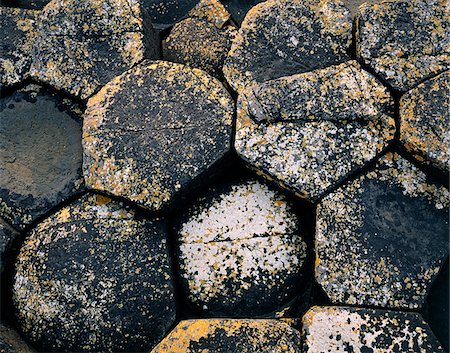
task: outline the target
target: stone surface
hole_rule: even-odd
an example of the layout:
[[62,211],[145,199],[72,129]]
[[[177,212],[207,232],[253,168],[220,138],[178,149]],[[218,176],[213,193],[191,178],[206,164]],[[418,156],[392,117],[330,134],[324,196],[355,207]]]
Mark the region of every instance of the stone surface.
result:
[[219,0],[200,0],[194,8],[189,12],[189,16],[192,17],[204,19],[211,23],[218,28],[223,28],[227,24],[230,19],[230,14]]
[[153,210],[161,209],[180,191],[188,191],[198,177],[226,154],[230,148],[232,119],[234,104],[226,90],[218,80],[197,69],[191,69],[183,65],[160,61],[161,62],[146,62],[111,81],[95,96],[89,100],[83,128],[84,164],[85,181],[89,187],[127,198]]
[[116,76],[122,73],[145,58],[156,58],[159,44],[150,22],[145,20],[143,13],[137,1],[123,0],[53,0],[43,10],[33,53],[33,60],[30,72],[33,77],[38,80],[83,99],[87,98]]
[[193,206],[177,220],[176,230],[179,256],[178,255],[182,289],[191,305],[212,315],[229,316],[259,316],[274,312],[291,301],[304,290],[304,261],[307,255],[305,233],[301,219],[293,212],[293,206],[282,194],[255,180],[226,185],[209,191],[207,195],[197,200]]
[[1,50],[0,67],[0,88],[7,87],[21,82],[29,76],[29,70],[31,63],[31,55],[33,43],[36,33],[35,25],[38,11],[8,8],[1,8],[0,19],[0,25],[2,29],[0,32]]
[[262,2],[264,0],[222,0],[224,7],[230,12],[233,19],[235,21],[240,25],[241,25],[246,15],[251,8],[256,5]]
[[428,182],[424,173],[397,154],[388,153],[376,166],[363,175],[324,198],[317,211],[316,238],[316,278],[333,302],[360,305],[369,305],[393,308],[403,308],[416,309],[422,305],[433,281],[448,253],[449,206],[450,194],[444,187]]
[[19,234],[11,227],[6,223],[0,219],[0,273],[3,273],[4,269],[12,261],[11,257],[11,253],[14,249],[14,242],[16,238]]
[[400,138],[404,146],[415,158],[421,162],[430,163],[435,167],[443,171],[450,171],[450,103],[449,99],[450,95],[450,72],[445,72],[434,78],[425,82],[403,95],[400,101]]
[[226,353],[234,352],[247,353],[300,353],[300,336],[299,332],[284,323],[274,320],[257,320],[243,319],[239,320],[225,319],[208,319],[204,320],[188,320],[180,322],[177,326],[151,353],[194,353],[203,352]]
[[143,9],[148,13],[151,21],[157,29],[164,29],[170,26],[184,18],[193,7],[197,4],[199,0],[139,0]]
[[34,353],[35,351],[31,349],[13,329],[0,323],[0,353]]
[[346,61],[350,58],[348,52],[351,42],[352,19],[349,12],[339,0],[329,0],[318,2],[314,0],[269,0],[255,6],[247,15],[232,45],[223,69],[226,78],[235,91],[240,92],[247,86],[277,78],[310,71]]
[[3,7],[15,7],[27,9],[40,10],[51,0],[0,0],[0,6]]
[[445,353],[429,327],[419,314],[359,308],[339,307],[312,307],[303,318],[304,353],[330,352],[387,353],[402,353],[406,352],[425,353]]
[[405,91],[421,81],[449,68],[450,64],[450,13],[447,0],[400,0],[396,1],[385,1],[379,4],[366,4],[361,6],[357,19],[356,47],[358,58],[393,88],[399,91]]
[[37,85],[30,85],[22,89],[0,99],[0,168],[0,216],[16,227],[24,228],[58,204],[81,190],[83,182],[81,169],[82,165],[81,132],[81,111],[78,105],[69,100],[58,96]]
[[175,320],[175,303],[166,243],[167,231],[165,223],[161,220],[149,220],[131,209],[106,197],[97,195],[87,195],[57,212],[42,222],[30,233],[20,251],[17,263],[13,298],[18,314],[18,322],[26,337],[42,351],[60,351],[79,352],[83,351],[134,352],[148,351],[162,339]]
[[365,71],[354,61],[311,72],[282,78],[247,88],[239,96],[235,147],[239,155],[253,167],[270,179],[274,179],[281,185],[293,191],[301,197],[314,201],[331,188],[372,159],[390,143],[394,136],[393,101],[386,89],[373,77]]
[[358,11],[359,13],[359,8],[362,4],[366,3],[370,4],[374,4],[379,3],[386,0],[343,0],[343,1],[345,5],[350,11],[353,16],[357,15]]

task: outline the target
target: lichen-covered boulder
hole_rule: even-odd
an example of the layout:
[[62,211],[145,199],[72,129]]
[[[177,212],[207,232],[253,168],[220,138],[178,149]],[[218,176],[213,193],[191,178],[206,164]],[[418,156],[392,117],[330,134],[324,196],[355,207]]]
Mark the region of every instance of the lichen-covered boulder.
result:
[[246,15],[251,8],[256,5],[262,2],[264,0],[222,0],[224,7],[229,11],[231,15],[233,20],[237,22],[237,24],[241,25]]
[[2,273],[7,265],[11,263],[11,253],[14,249],[14,243],[17,236],[20,234],[16,231],[0,218],[0,274]]
[[238,100],[237,125],[235,148],[240,156],[259,172],[302,197],[314,201],[318,199],[321,195],[374,158],[394,139],[395,123],[393,117],[393,101],[386,89],[377,80],[364,70],[354,61],[311,72],[282,78],[247,88],[240,95]]
[[14,330],[10,327],[4,325],[4,324],[0,323],[0,353],[34,353],[35,351],[30,348]]
[[197,4],[189,13],[189,17],[200,18],[206,20],[218,28],[222,28],[226,26],[230,20],[231,16],[230,14],[219,0],[200,0]]
[[333,302],[360,305],[370,305],[393,308],[404,308],[415,309],[420,308],[443,262],[448,255],[448,240],[450,192],[443,187],[427,181],[426,175],[409,162],[396,154],[388,153],[376,166],[358,178],[325,197],[318,207],[316,230],[316,258],[315,275],[317,280]]
[[370,353],[374,352],[399,353],[409,352],[422,353],[445,353],[428,325],[419,314],[361,308],[339,307],[313,307],[304,315],[302,335],[304,340],[304,353],[331,352],[353,352]]
[[84,351],[133,352],[148,351],[162,339],[175,320],[175,300],[166,242],[167,232],[165,223],[161,220],[149,220],[130,208],[99,195],[87,195],[57,212],[39,224],[29,235],[20,251],[16,267],[13,298],[18,315],[18,321],[20,328],[29,341],[42,351],[57,351],[80,352]]
[[365,4],[361,6],[357,18],[356,48],[358,58],[394,89],[400,91],[405,91],[425,79],[431,77],[444,70],[450,68],[450,12],[447,0],[397,0],[395,1],[384,1],[379,4]]
[[268,0],[252,8],[247,15],[237,35],[234,40],[223,69],[226,78],[235,91],[240,92],[247,86],[286,76],[310,71],[346,61],[350,59],[348,52],[351,42],[352,19],[349,12],[339,0],[328,0],[319,2],[315,0]]
[[190,304],[194,307],[212,315],[231,316],[258,316],[272,313],[291,301],[304,290],[304,264],[307,254],[304,223],[294,211],[293,206],[281,193],[255,180],[250,180],[245,182],[226,184],[212,190],[205,196],[201,198],[177,220],[176,230],[178,246],[180,275],[182,288]]
[[444,172],[449,172],[450,168],[450,84],[450,72],[445,72],[434,78],[425,82],[403,95],[400,101],[400,138],[405,148],[420,162],[428,163]]
[[165,29],[184,18],[188,13],[200,0],[139,0],[142,8],[149,16],[152,23],[156,29],[161,30]]
[[158,52],[159,44],[150,22],[146,20],[137,1],[121,0],[52,0],[41,12],[37,35],[33,51],[33,60],[30,71],[31,75],[38,80],[83,99],[87,98],[116,76],[124,72],[145,58],[155,58]]
[[68,99],[60,97],[37,85],[29,85],[24,88],[0,99],[0,216],[16,227],[24,228],[64,200],[72,196],[81,190],[83,185],[82,170],[81,125],[81,110],[79,106]]
[[239,319],[204,319],[202,320],[187,320],[180,322],[170,334],[151,352],[154,353],[194,353],[203,352],[226,353],[234,352],[247,353],[301,353],[300,333],[285,323],[275,320],[267,319],[263,320]]
[[89,100],[83,124],[84,172],[86,183],[89,187],[129,199],[140,204],[149,209],[157,210],[168,204],[179,191],[187,191],[198,177],[229,152],[231,141],[231,131],[234,103],[226,90],[218,80],[197,69],[191,69],[183,65],[161,61],[159,62],[146,62],[111,81],[95,96]]

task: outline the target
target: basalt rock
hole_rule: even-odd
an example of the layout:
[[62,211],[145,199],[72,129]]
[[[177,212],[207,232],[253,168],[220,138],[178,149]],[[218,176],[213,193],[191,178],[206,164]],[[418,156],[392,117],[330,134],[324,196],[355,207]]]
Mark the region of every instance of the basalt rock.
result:
[[204,19],[211,23],[218,28],[222,28],[227,25],[231,18],[230,14],[219,0],[200,0],[197,4],[189,13],[189,17],[198,18]]
[[161,30],[165,29],[187,16],[188,12],[193,9],[200,0],[139,0],[142,8],[149,16],[150,20],[157,30]]
[[12,262],[11,254],[14,249],[14,242],[16,238],[19,234],[11,227],[6,223],[0,219],[0,273],[2,273],[7,265]]
[[222,0],[222,2],[225,7],[230,13],[233,19],[237,24],[241,25],[246,15],[251,8],[256,5],[262,2],[264,0]]
[[44,8],[44,6],[51,0],[0,0],[0,7],[2,7],[1,11],[5,10],[4,9],[3,7],[8,7],[19,8],[36,10],[40,10]]
[[35,351],[28,346],[17,333],[11,328],[0,323],[0,353],[34,353]]

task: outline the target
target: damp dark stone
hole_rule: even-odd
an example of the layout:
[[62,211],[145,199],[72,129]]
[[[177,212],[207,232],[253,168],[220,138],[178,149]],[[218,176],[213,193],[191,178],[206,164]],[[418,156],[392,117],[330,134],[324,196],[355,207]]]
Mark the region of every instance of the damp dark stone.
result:
[[4,11],[3,7],[8,7],[19,8],[37,10],[42,10],[46,4],[50,2],[50,0],[0,0],[0,7],[2,7],[2,12]]
[[25,342],[14,329],[1,323],[0,324],[0,353],[35,353],[35,351],[28,346]]
[[11,263],[13,259],[11,257],[12,253],[14,250],[14,244],[15,240],[19,234],[11,227],[5,222],[0,219],[0,273],[2,273],[7,265]]
[[246,15],[251,8],[262,2],[262,0],[223,0],[222,2],[225,7],[230,13],[233,19],[237,24],[241,25]]
[[184,18],[193,7],[197,4],[198,0],[139,0],[143,9],[147,12],[151,21],[157,29],[164,29],[174,24]]

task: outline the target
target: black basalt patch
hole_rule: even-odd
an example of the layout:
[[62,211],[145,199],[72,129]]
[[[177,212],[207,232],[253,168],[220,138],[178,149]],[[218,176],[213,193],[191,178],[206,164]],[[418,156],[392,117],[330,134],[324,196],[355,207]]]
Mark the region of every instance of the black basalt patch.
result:
[[237,24],[241,25],[246,15],[250,9],[261,2],[263,0],[222,0],[222,2],[225,7],[230,13],[233,19]]
[[150,18],[156,29],[164,29],[170,26],[184,18],[193,7],[197,4],[198,0],[139,0],[143,9],[143,10],[147,12]]
[[2,273],[7,265],[11,263],[11,255],[14,251],[14,243],[16,238],[19,234],[12,228],[10,226],[0,219],[0,273]]

